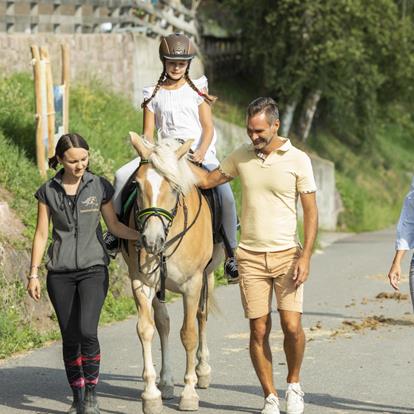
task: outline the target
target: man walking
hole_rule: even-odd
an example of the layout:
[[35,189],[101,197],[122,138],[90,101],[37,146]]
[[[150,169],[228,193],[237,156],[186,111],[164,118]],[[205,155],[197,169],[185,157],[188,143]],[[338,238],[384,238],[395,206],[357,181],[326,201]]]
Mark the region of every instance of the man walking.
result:
[[[306,154],[293,146],[289,139],[277,136],[280,125],[278,107],[272,98],[262,97],[251,102],[247,110],[247,132],[252,142],[241,146],[224,159],[219,168],[209,172],[193,167],[200,180],[200,188],[211,188],[229,181],[238,176],[241,180],[242,194],[241,237],[237,253],[239,269],[241,296],[246,318],[250,321],[250,357],[264,392],[265,402],[261,414],[279,414],[279,399],[273,382],[272,359],[269,338],[271,327],[271,310],[272,292],[274,288],[284,337],[284,347],[288,369],[286,398],[287,402],[287,414],[302,414],[304,410],[303,392],[300,385],[300,372],[305,346],[305,337],[301,322],[303,307],[303,285],[308,276],[313,245],[317,234],[318,218],[315,194],[316,188],[310,159]],[[297,215],[296,206],[299,195],[304,213],[304,245],[302,250],[297,240]]]

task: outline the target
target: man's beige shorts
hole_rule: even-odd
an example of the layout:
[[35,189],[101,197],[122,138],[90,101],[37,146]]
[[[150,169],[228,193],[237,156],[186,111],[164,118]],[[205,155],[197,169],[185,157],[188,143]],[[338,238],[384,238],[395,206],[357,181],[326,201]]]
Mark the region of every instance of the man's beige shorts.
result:
[[266,315],[271,312],[272,293],[273,287],[276,295],[278,310],[284,310],[303,313],[303,284],[296,288],[293,280],[295,264],[300,256],[301,251],[300,247],[295,247],[287,250],[274,252],[257,252],[243,249],[239,247],[237,250],[238,272],[239,270],[241,296],[246,318],[253,319]]

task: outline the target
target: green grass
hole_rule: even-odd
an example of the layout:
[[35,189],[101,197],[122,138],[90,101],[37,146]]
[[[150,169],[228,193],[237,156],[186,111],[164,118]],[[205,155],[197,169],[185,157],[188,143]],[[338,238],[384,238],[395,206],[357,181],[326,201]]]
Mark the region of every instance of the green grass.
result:
[[47,341],[59,338],[57,330],[39,333],[32,325],[30,320],[25,316],[26,314],[23,302],[24,298],[27,293],[24,285],[20,280],[9,277],[7,278],[3,272],[0,272],[0,288],[2,293],[0,299],[0,359],[5,358],[13,353],[34,348],[39,347]]
[[337,188],[341,195],[345,210],[340,216],[338,225],[340,229],[349,230],[357,232],[381,229],[395,224],[398,219],[402,202],[410,183],[412,172],[411,149],[408,144],[410,140],[409,132],[398,125],[389,124],[378,128],[376,136],[376,142],[367,150],[356,152],[352,151],[333,136],[322,133],[315,137],[311,137],[311,148],[317,151],[320,156],[335,161]]
[[[78,133],[84,137],[88,142],[91,148],[100,153],[104,159],[113,161],[113,169],[117,169],[131,159],[136,156],[129,142],[128,133],[130,130],[140,133],[142,132],[142,112],[133,107],[127,99],[108,91],[103,85],[96,81],[91,84],[85,85],[75,85],[71,91],[70,108],[70,130]],[[94,170],[93,159],[91,168]]]

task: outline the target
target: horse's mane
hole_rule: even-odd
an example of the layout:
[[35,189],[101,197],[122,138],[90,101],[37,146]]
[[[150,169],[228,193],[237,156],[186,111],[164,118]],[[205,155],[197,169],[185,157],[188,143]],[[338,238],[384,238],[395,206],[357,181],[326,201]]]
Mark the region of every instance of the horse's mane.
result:
[[176,190],[186,195],[191,191],[193,187],[197,182],[197,178],[192,171],[186,159],[185,155],[180,159],[178,161],[175,152],[182,144],[175,139],[168,138],[166,139],[161,139],[156,145],[146,142],[144,144],[153,150],[153,151],[149,158],[149,159],[156,170],[169,181]]

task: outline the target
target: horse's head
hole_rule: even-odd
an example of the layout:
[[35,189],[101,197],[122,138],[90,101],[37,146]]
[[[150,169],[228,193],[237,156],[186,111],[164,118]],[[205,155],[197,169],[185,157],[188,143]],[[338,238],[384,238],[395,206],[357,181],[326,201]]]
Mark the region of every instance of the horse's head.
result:
[[156,146],[146,142],[136,133],[130,132],[131,141],[141,158],[141,164],[135,176],[138,189],[137,196],[138,211],[136,220],[141,236],[141,242],[148,253],[157,254],[163,250],[168,234],[169,229],[177,211],[179,195],[188,191],[189,185],[193,185],[195,181],[187,164],[183,158],[192,144],[192,139],[182,144],[174,140],[163,140],[162,144]]

